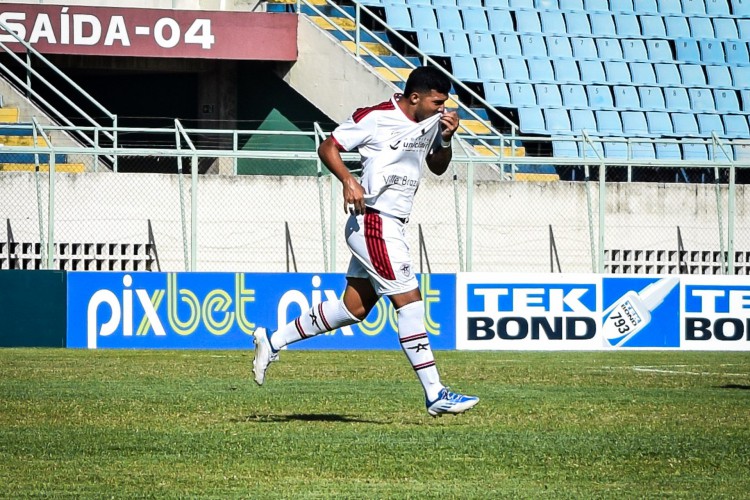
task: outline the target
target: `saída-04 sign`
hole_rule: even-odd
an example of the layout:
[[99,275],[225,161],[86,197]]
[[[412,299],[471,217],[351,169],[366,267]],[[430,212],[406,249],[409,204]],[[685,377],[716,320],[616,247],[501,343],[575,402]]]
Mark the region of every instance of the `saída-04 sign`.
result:
[[[68,305],[67,346],[83,348],[202,348],[247,349],[253,346],[252,333],[257,326],[264,326],[274,330],[320,302],[342,296],[346,282],[343,274],[197,273],[146,273],[70,272],[68,276]],[[398,349],[395,312],[388,299],[381,299],[365,321],[297,344],[292,348],[313,349]],[[454,349],[455,298],[455,275],[420,275],[421,287],[425,304],[425,321],[434,349]]]

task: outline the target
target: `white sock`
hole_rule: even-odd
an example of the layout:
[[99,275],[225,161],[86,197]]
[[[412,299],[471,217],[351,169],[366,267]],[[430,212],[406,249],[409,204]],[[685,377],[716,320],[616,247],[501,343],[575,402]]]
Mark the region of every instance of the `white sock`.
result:
[[435,400],[443,386],[440,379],[424,323],[424,306],[423,301],[417,301],[406,305],[397,310],[398,326],[398,334],[402,349],[409,360],[423,387],[428,400]]
[[270,340],[271,346],[274,350],[278,350],[292,343],[330,331],[359,322],[360,320],[351,314],[345,306],[342,300],[332,300],[319,303],[293,321],[287,324],[272,334]]

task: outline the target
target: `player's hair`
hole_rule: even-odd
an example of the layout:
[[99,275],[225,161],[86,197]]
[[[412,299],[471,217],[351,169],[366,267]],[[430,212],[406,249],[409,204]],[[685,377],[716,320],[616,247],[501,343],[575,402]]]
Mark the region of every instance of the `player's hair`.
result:
[[413,92],[422,93],[428,93],[432,90],[445,94],[449,93],[451,86],[451,81],[445,74],[435,67],[429,66],[422,66],[414,69],[410,74],[405,85],[403,95],[408,96]]

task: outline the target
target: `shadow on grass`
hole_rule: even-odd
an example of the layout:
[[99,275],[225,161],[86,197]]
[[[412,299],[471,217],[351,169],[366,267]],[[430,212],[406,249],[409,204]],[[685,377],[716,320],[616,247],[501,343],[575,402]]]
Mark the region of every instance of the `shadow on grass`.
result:
[[724,384],[726,385],[719,386],[719,388],[726,389],[750,390],[750,385],[734,384]]
[[312,422],[333,422],[352,423],[385,424],[389,422],[369,420],[337,414],[288,414],[284,415],[262,414],[251,414],[243,417],[230,419],[232,423],[253,422],[265,423],[280,422],[291,422],[295,421]]

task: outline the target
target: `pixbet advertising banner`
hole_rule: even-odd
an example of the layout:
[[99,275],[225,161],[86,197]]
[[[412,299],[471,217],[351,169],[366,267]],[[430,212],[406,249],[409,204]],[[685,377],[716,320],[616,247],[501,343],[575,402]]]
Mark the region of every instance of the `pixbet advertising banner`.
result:
[[[0,12],[0,20],[11,31],[42,53],[117,56],[293,61],[297,58],[296,34],[297,30],[297,16],[274,13],[230,12],[95,7],[87,6],[35,5],[6,4]],[[16,38],[9,33],[0,30],[0,41],[14,50],[24,50]]]
[[726,276],[650,276],[646,277],[558,274],[539,275],[462,273],[457,276],[457,348],[471,350],[597,350],[630,349],[737,350],[750,350],[750,284],[746,277]]
[[[69,272],[68,277],[67,346],[77,348],[249,349],[253,347],[252,333],[259,325],[274,330],[308,311],[313,305],[342,296],[346,283],[344,274],[252,273],[169,273]],[[396,314],[389,300],[382,298],[365,321],[292,345],[292,349],[400,349],[397,335]],[[455,349],[455,275],[433,274],[419,277],[425,308],[425,323],[434,349]]]

